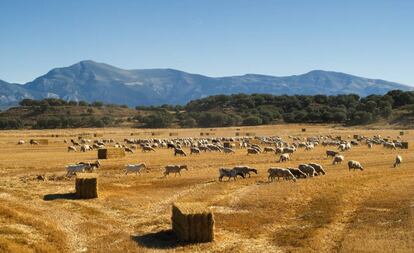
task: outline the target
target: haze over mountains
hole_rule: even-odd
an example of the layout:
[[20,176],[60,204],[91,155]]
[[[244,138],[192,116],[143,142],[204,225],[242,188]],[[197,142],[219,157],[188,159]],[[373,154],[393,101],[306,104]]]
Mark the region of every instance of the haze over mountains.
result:
[[248,94],[257,93],[267,93],[277,95],[285,94],[290,95],[298,94],[305,95],[325,94],[330,95],[354,93],[363,96],[374,94],[383,94],[390,90],[413,90],[413,87],[397,83],[354,76],[343,73],[317,70],[301,75],[281,77],[251,74],[240,76],[222,77],[214,78],[196,74],[192,74],[172,69],[157,69],[125,70],[106,64],[88,60],[80,62],[68,67],[56,68],[26,84],[13,84],[0,80],[0,107],[5,108],[15,105],[24,98],[40,99],[49,97],[78,101],[82,100],[90,102],[95,101],[118,104],[126,104],[130,106],[143,105],[184,104],[192,100],[212,95],[244,93]]

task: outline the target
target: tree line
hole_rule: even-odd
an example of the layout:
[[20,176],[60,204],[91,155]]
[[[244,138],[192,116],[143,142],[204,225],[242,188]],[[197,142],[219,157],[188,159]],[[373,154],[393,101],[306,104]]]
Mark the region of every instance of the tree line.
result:
[[[358,125],[372,123],[380,119],[389,119],[395,109],[405,109],[414,115],[414,91],[407,91],[394,90],[382,95],[371,95],[364,98],[354,94],[329,96],[325,95],[283,95],[253,94],[217,95],[191,101],[185,105],[137,106],[133,117],[125,119],[136,127],[157,128],[180,127],[184,128],[195,127],[220,127],[245,125],[250,126],[277,123],[334,123],[346,125]],[[29,122],[20,117],[3,117],[0,113],[0,129],[8,129],[31,128],[37,129],[60,128],[95,127],[118,126],[125,121],[115,119],[114,115],[94,115],[94,110],[116,107],[128,108],[124,105],[106,104],[98,101],[90,103],[82,101],[78,102],[49,98],[41,100],[25,99],[20,102],[20,107],[30,109],[30,114],[35,119]],[[54,110],[64,107],[75,107],[83,108],[87,113],[81,116],[61,115],[54,114]]]

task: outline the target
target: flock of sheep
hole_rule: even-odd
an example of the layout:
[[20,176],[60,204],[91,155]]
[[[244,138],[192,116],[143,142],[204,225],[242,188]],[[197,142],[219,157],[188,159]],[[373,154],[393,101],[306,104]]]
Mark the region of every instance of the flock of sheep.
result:
[[[203,152],[221,152],[230,154],[235,152],[236,147],[242,149],[246,149],[247,155],[257,155],[261,153],[274,153],[280,155],[278,161],[282,163],[290,160],[294,153],[300,148],[309,151],[320,145],[327,147],[336,147],[337,151],[330,149],[326,151],[326,157],[332,157],[332,165],[341,164],[345,159],[343,152],[352,149],[353,146],[364,144],[371,148],[375,145],[381,145],[385,148],[390,149],[402,148],[400,137],[398,141],[390,142],[378,135],[371,138],[360,136],[354,140],[341,140],[341,136],[327,136],[315,136],[304,138],[289,136],[290,143],[277,136],[265,137],[204,138],[144,139],[124,139],[123,142],[117,142],[113,139],[95,140],[93,141],[88,139],[70,140],[71,145],[67,147],[68,152],[86,152],[111,146],[124,149],[126,152],[133,153],[140,148],[144,152],[156,152],[156,148],[167,148],[173,150],[174,156],[187,156],[187,153],[182,149],[185,147],[190,149],[190,155],[197,155]],[[312,163],[307,164],[301,164],[296,168],[288,168],[272,167],[268,169],[268,180],[273,181],[279,178],[296,181],[296,179],[316,176],[327,174],[320,164]],[[237,176],[244,178],[252,173],[257,174],[257,169],[247,166],[237,166],[232,168],[219,168],[219,181],[226,177],[230,180],[231,178],[236,180]],[[71,176],[79,172],[92,171],[100,167],[100,162],[98,160],[92,163],[88,162],[81,162],[76,164],[66,166],[67,176]],[[141,174],[142,170],[147,170],[147,166],[144,162],[139,164],[129,164],[125,166],[125,174],[132,173]],[[187,165],[167,165],[164,169],[164,176],[171,174],[177,174],[181,175],[181,170],[188,170]],[[348,166],[349,170],[365,170],[360,162],[352,160],[348,160]],[[393,166],[396,167],[402,163],[402,157],[397,154]],[[20,140],[18,144],[24,144],[24,140]],[[36,145],[32,140],[29,144]],[[70,143],[65,140],[64,143]]]

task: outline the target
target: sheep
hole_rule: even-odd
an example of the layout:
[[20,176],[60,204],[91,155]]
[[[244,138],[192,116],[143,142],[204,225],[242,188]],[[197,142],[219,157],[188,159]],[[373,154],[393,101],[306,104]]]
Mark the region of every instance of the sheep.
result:
[[294,151],[296,151],[296,148],[292,147],[286,147],[288,148],[283,148],[283,152],[281,153],[285,154],[288,153],[289,154],[293,154]]
[[326,156],[328,157],[332,156],[330,157],[335,157],[336,155],[340,155],[338,154],[340,153],[332,150],[327,150],[326,152]]
[[275,152],[277,151],[272,147],[265,147],[263,152],[265,153],[270,152],[276,153]]
[[85,169],[89,171],[93,171],[96,167],[96,169],[100,167],[100,165],[101,165],[99,160],[97,160],[93,163],[87,162],[80,162],[77,164],[82,165],[80,164],[86,165]]
[[174,156],[180,155],[183,156],[187,156],[187,155],[184,151],[184,150],[178,148],[174,148]]
[[125,147],[124,149],[126,153],[134,153],[134,151],[130,148],[129,147]]
[[326,175],[326,173],[322,166],[319,164],[313,163],[309,163],[309,165],[313,167],[318,175],[320,174],[325,175]]
[[25,141],[23,140],[19,140],[17,144],[20,145],[26,144],[25,143]]
[[258,173],[257,170],[257,169],[249,167],[250,166],[236,166],[232,169],[236,171],[236,174],[242,176],[244,178],[247,174],[249,178],[251,177],[250,172],[252,172],[256,174]]
[[39,143],[38,142],[34,140],[30,140],[30,144],[33,145],[39,145]]
[[272,182],[274,181],[277,176],[278,180],[281,177],[286,180],[293,180],[295,183],[296,179],[295,177],[290,171],[290,170],[282,168],[269,168],[268,171],[268,180]]
[[233,149],[229,148],[223,148],[223,152],[226,153],[233,153],[234,155],[235,151]]
[[[236,170],[227,168],[219,168],[219,181],[222,181],[223,176],[224,177],[228,177],[228,180],[229,182],[232,177],[235,181],[237,176],[238,175]],[[239,175],[244,178],[246,177],[242,174]]]
[[200,149],[196,147],[191,147],[190,151],[190,155],[193,154],[200,154]]
[[371,149],[373,147],[373,143],[370,142],[367,144],[369,149]]
[[297,179],[302,178],[307,178],[307,175],[298,169],[294,168],[287,168]]
[[290,157],[288,153],[284,153],[286,154],[281,154],[279,158],[279,162],[285,162],[290,160]]
[[69,146],[67,149],[68,152],[73,151],[73,152],[77,152],[77,150],[75,146]]
[[395,150],[396,148],[395,143],[391,142],[384,142],[383,145],[384,148],[393,149]]
[[393,166],[395,168],[401,164],[402,162],[402,156],[398,155],[397,155],[395,159],[395,162]]
[[352,168],[355,172],[355,169],[358,169],[362,171],[364,170],[362,164],[361,166],[360,162],[352,160],[348,161],[348,167],[350,172]]
[[317,175],[317,174],[314,168],[311,166],[307,164],[302,164],[298,166],[298,169],[305,174],[310,177],[318,176]]
[[344,156],[342,155],[336,155],[333,160],[333,165],[340,163],[342,163],[343,160],[344,162]]
[[142,152],[152,152],[150,151],[155,152],[155,149],[149,146],[143,146],[142,148]]
[[81,146],[80,150],[81,152],[85,152],[93,149],[92,148],[92,147],[88,145],[85,144]]
[[248,148],[247,151],[247,155],[252,154],[259,154],[260,152],[260,151],[254,148]]
[[165,166],[164,177],[165,175],[165,177],[171,173],[175,173],[175,177],[177,174],[178,173],[181,177],[181,175],[180,171],[182,170],[186,170],[188,171],[187,165],[169,165]]
[[283,147],[280,147],[276,148],[276,149],[275,153],[278,154],[282,154],[284,150],[284,148]]
[[75,165],[68,165],[66,168],[67,172],[66,176],[69,177],[78,172],[84,172],[84,170],[85,170],[87,166],[84,164],[79,164]]
[[144,169],[146,169],[148,173],[148,171],[145,163],[141,163],[139,164],[131,164],[125,165],[125,175],[129,174],[127,173],[130,172],[135,172],[137,176],[138,174],[141,175],[141,171]]

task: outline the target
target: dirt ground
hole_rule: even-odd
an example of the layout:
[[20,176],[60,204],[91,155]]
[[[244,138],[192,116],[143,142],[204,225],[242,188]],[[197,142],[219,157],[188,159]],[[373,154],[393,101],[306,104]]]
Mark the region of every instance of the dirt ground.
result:
[[[0,252],[276,252],[414,252],[414,157],[413,148],[414,132],[406,131],[402,138],[410,144],[408,150],[390,150],[378,145],[369,150],[366,145],[356,146],[350,151],[344,152],[345,163],[333,166],[331,159],[326,158],[325,151],[334,147],[317,146],[312,152],[301,149],[294,153],[292,161],[280,165],[275,154],[246,155],[246,150],[237,149],[235,154],[205,153],[183,157],[175,157],[170,149],[158,149],[154,152],[144,153],[139,150],[122,158],[101,161],[103,165],[99,170],[99,198],[91,200],[73,199],[74,179],[36,180],[37,175],[56,176],[65,175],[65,165],[82,161],[94,161],[97,157],[96,151],[81,153],[67,152],[67,144],[63,144],[63,139],[71,140],[81,133],[100,133],[104,136],[90,139],[111,138],[121,141],[125,138],[169,138],[169,133],[177,133],[179,137],[200,137],[200,132],[216,137],[234,136],[236,132],[253,133],[259,136],[279,135],[289,142],[288,136],[340,135],[345,139],[356,134],[371,136],[378,134],[396,139],[400,130],[375,130],[342,128],[320,125],[278,125],[252,128],[192,129],[185,130],[89,129],[37,131],[0,131]],[[211,207],[215,215],[215,242],[198,244],[179,244],[171,231],[171,204],[177,201],[202,203]],[[296,181],[267,182],[267,169],[272,166],[293,167],[310,162],[322,163],[328,175]],[[218,168],[246,164],[259,170],[258,174],[250,178],[227,182],[218,182]],[[124,164],[146,162],[150,172],[140,175],[123,175]],[[163,167],[169,164],[186,164],[190,168],[180,176],[163,178]],[[50,145],[29,146],[29,144],[17,145],[19,139],[27,141],[32,138],[47,138]],[[349,172],[346,163],[350,159],[359,161],[364,165],[365,171]],[[402,155],[403,162],[400,168],[394,169],[392,165],[397,154]]]

